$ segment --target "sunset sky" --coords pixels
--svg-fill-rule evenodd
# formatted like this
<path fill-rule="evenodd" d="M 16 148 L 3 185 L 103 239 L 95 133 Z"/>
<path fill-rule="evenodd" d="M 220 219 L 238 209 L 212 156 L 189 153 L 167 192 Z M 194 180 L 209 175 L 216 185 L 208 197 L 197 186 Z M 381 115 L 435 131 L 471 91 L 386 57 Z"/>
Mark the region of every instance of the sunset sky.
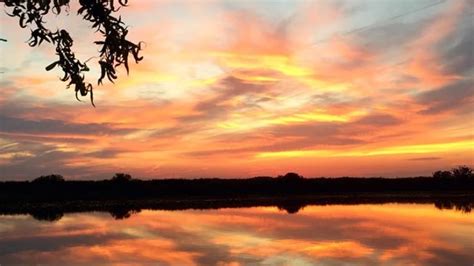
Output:
<path fill-rule="evenodd" d="M 118 11 L 129 27 L 131 41 L 144 41 L 143 60 L 138 65 L 132 64 L 129 77 L 122 68 L 117 83 L 106 82 L 94 90 L 96 108 L 92 107 L 88 98 L 78 103 L 72 89 L 66 90 L 59 70 L 47 72 L 44 67 L 55 61 L 54 47 L 47 43 L 35 49 L 27 46 L 30 29 L 20 29 L 17 19 L 0 13 L 0 37 L 9 40 L 0 44 L 0 180 L 29 179 L 46 174 L 57 173 L 71 179 L 110 178 L 114 172 L 126 172 L 141 178 L 184 177 L 245 177 L 282 174 L 292 170 L 306 176 L 397 176 L 430 175 L 434 170 L 474 164 L 474 23 L 474 1 L 376 0 L 330 1 L 176 1 L 130 0 L 129 6 Z M 75 40 L 74 47 L 77 57 L 84 61 L 98 55 L 94 41 L 100 38 L 76 13 L 78 6 L 72 5 L 70 15 L 47 16 L 48 28 L 67 28 Z M 95 85 L 98 77 L 97 57 L 88 62 L 91 71 L 86 78 Z"/>

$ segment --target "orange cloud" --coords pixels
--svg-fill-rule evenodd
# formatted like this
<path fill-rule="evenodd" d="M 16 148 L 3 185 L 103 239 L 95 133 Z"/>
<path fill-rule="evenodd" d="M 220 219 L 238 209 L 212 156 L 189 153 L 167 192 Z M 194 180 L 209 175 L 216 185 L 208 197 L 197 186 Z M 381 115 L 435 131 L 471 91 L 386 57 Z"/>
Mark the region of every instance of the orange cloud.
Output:
<path fill-rule="evenodd" d="M 95 87 L 96 109 L 87 102 L 78 103 L 53 73 L 42 71 L 52 57 L 48 46 L 41 46 L 39 51 L 13 44 L 27 38 L 27 32 L 12 31 L 16 22 L 1 16 L 9 42 L 0 47 L 10 65 L 1 65 L 2 78 L 0 96 L 0 141 L 6 148 L 0 151 L 5 175 L 21 179 L 42 174 L 45 168 L 76 178 L 101 177 L 119 169 L 141 177 L 179 177 L 272 175 L 291 170 L 307 175 L 427 175 L 438 168 L 473 163 L 471 124 L 467 123 L 471 116 L 472 95 L 467 44 L 469 29 L 465 27 L 467 2 L 444 2 L 423 11 L 412 12 L 409 5 L 398 8 L 396 3 L 383 2 L 384 10 L 403 10 L 398 18 L 372 5 L 363 8 L 353 2 L 287 3 L 270 7 L 275 11 L 269 14 L 265 3 L 223 3 L 212 1 L 200 4 L 168 1 L 145 1 L 120 10 L 129 25 L 132 39 L 145 41 L 144 61 L 131 67 L 130 77 L 121 68 L 118 83 Z M 74 43 L 79 56 L 89 58 L 96 48 L 90 45 L 96 36 L 92 33 Z M 85 33 L 80 17 L 71 19 L 73 33 Z M 436 166 L 421 160 L 410 160 L 419 157 L 439 158 Z M 343 172 L 331 168 L 341 162 L 348 164 Z M 91 83 L 98 70 L 91 62 Z"/>

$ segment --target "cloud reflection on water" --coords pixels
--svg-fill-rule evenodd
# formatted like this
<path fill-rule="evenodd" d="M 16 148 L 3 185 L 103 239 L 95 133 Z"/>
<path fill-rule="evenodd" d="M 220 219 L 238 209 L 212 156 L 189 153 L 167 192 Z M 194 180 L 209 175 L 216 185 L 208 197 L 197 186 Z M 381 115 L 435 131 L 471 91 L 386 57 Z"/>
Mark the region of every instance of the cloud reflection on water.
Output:
<path fill-rule="evenodd" d="M 273 207 L 266 207 L 196 211 L 152 211 L 144 210 L 124 220 L 115 220 L 105 213 L 66 214 L 61 220 L 52 223 L 35 220 L 28 216 L 0 216 L 0 263 L 85 264 L 89 265 L 106 263 L 132 265 L 150 263 L 168 265 L 250 265 L 254 264 L 275 265 L 313 265 L 317 263 L 336 265 L 347 263 L 358 265 L 405 265 L 411 263 L 419 265 L 447 264 L 470 265 L 474 260 L 474 215 L 450 210 L 438 210 L 433 205 L 415 204 L 386 204 L 382 205 L 352 205 L 308 206 L 293 216 Z"/>

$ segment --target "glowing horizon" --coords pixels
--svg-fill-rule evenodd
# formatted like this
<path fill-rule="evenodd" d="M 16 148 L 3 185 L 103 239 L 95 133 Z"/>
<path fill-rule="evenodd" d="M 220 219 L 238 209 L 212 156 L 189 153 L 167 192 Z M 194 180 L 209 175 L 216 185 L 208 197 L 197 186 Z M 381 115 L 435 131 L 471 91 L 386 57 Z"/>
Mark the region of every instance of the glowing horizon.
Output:
<path fill-rule="evenodd" d="M 363 1 L 195 1 L 132 1 L 118 12 L 130 29 L 131 40 L 145 42 L 144 60 L 137 65 L 131 64 L 129 77 L 122 68 L 117 83 L 95 87 L 95 109 L 87 102 L 76 102 L 72 90 L 64 90 L 65 84 L 58 80 L 59 72 L 43 70 L 55 58 L 53 46 L 46 44 L 34 49 L 25 44 L 30 31 L 19 27 L 16 20 L 5 15 L 0 16 L 0 36 L 9 41 L 0 43 L 0 148 L 0 180 L 29 179 L 45 174 L 57 173 L 69 178 L 110 178 L 114 172 L 126 172 L 140 178 L 183 177 L 249 177 L 263 175 L 273 176 L 292 171 L 308 177 L 325 176 L 405 176 L 430 175 L 433 171 L 463 165 L 474 166 L 474 104 L 473 1 Z M 92 42 L 98 39 L 88 24 L 75 15 L 76 8 L 72 6 L 70 15 L 48 16 L 48 25 L 53 28 L 66 28 L 71 31 L 77 56 L 84 60 L 96 55 L 97 48 Z M 91 62 L 90 82 L 96 84 L 97 66 Z"/>

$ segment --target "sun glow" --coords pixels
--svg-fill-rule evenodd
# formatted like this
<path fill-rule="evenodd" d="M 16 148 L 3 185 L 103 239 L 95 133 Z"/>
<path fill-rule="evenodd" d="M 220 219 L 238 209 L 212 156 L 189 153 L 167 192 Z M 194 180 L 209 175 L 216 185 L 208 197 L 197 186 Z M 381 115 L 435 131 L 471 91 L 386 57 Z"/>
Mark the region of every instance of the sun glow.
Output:
<path fill-rule="evenodd" d="M 409 145 L 389 147 L 377 148 L 370 150 L 357 150 L 343 151 L 321 150 L 303 150 L 289 151 L 265 152 L 256 154 L 256 158 L 274 158 L 297 157 L 354 157 L 377 156 L 389 155 L 412 154 L 425 154 L 445 152 L 462 151 L 473 151 L 474 147 L 474 141 L 468 140 L 470 141 L 464 141 L 448 143 L 438 143 L 418 145 Z"/>

